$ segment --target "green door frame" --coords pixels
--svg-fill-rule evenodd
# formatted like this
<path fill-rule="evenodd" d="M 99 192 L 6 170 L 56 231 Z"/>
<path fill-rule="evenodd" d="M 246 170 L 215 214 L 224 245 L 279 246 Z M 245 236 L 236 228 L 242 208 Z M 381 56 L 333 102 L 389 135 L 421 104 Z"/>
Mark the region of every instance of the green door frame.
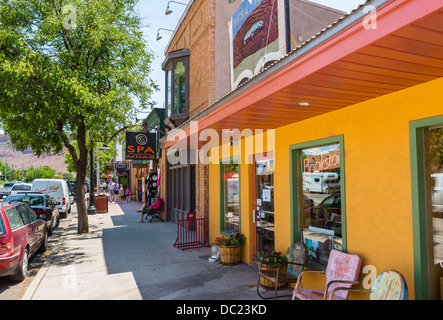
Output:
<path fill-rule="evenodd" d="M 443 115 L 418 120 L 410 121 L 409 125 L 410 143 L 411 169 L 411 184 L 413 235 L 414 261 L 415 300 L 429 300 L 429 288 L 427 230 L 426 204 L 425 161 L 424 138 L 424 129 L 431 126 L 443 125 Z"/>
<path fill-rule="evenodd" d="M 344 139 L 343 135 L 342 135 L 296 144 L 289 147 L 290 185 L 290 205 L 291 213 L 290 217 L 291 233 L 291 242 L 294 243 L 301 240 L 301 236 L 299 226 L 300 226 L 299 203 L 298 194 L 299 196 L 299 183 L 297 175 L 298 169 L 301 165 L 298 156 L 298 150 L 330 144 L 340 144 L 340 176 L 341 174 L 340 183 L 341 196 L 342 212 L 342 248 L 343 252 L 347 252 L 346 227 L 346 211 L 345 188 L 345 182 Z"/>

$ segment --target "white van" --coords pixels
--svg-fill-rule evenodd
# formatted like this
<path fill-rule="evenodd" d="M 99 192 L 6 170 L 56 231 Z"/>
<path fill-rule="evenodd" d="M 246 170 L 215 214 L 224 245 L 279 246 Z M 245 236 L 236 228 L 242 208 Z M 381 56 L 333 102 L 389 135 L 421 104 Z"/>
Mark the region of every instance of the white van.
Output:
<path fill-rule="evenodd" d="M 61 218 L 67 218 L 67 213 L 71 213 L 71 205 L 69 189 L 66 181 L 59 179 L 35 179 L 32 183 L 31 192 L 40 192 L 48 195 L 52 197 L 57 204 L 60 214 Z"/>

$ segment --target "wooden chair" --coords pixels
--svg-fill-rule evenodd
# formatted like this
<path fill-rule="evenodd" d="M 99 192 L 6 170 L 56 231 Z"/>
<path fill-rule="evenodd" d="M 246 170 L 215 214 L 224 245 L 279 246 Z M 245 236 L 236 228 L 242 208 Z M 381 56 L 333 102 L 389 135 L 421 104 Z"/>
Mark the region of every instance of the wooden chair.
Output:
<path fill-rule="evenodd" d="M 349 290 L 341 290 L 344 288 L 348 288 L 355 284 L 359 284 L 357 280 L 359 275 L 361 264 L 361 256 L 349 254 L 333 249 L 330 254 L 327 266 L 326 271 L 307 270 L 302 271 L 299 276 L 295 287 L 293 291 L 293 300 L 297 299 L 302 300 L 326 300 L 329 295 L 329 300 L 346 300 L 349 294 Z M 321 274 L 319 273 L 326 274 L 326 285 L 325 290 L 305 289 L 300 288 L 303 276 L 306 272 Z"/>
<path fill-rule="evenodd" d="M 397 271 L 393 270 L 388 270 L 381 273 L 376 279 L 370 290 L 361 289 L 357 288 L 337 288 L 334 290 L 344 290 L 360 292 L 365 292 L 370 293 L 370 300 L 408 300 L 408 289 L 406 281 L 403 275 Z"/>
<path fill-rule="evenodd" d="M 282 295 L 278 296 L 277 292 L 279 288 L 279 284 L 288 284 L 297 282 L 298 276 L 303 270 L 307 262 L 308 258 L 308 253 L 306 245 L 302 242 L 297 242 L 287 249 L 286 255 L 288 261 L 279 265 L 279 267 L 274 270 L 264 270 L 263 266 L 261 261 L 259 268 L 259 273 L 257 289 L 257 294 L 263 299 L 275 299 L 283 297 L 288 297 L 292 295 Z M 261 283 L 261 278 L 271 281 L 275 284 L 273 297 L 264 297 L 260 291 Z M 284 268 L 284 267 L 286 266 L 286 272 Z"/>

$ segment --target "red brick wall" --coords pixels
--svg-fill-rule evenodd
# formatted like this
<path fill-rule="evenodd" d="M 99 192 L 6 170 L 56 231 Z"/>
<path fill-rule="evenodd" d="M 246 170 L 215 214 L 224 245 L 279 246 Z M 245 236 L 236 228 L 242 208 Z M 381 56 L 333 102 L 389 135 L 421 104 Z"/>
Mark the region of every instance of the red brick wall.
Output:
<path fill-rule="evenodd" d="M 214 103 L 215 87 L 215 0 L 195 0 L 192 4 L 170 43 L 167 52 L 170 52 L 182 49 L 188 49 L 190 52 L 190 67 L 189 72 L 190 78 L 189 99 L 189 117 L 191 118 L 199 112 L 207 108 Z M 199 217 L 204 217 L 208 219 L 208 166 L 198 164 L 195 169 L 196 212 Z M 166 181 L 166 154 L 163 149 L 161 163 L 161 195 L 167 202 Z M 163 214 L 166 219 L 166 212 Z"/>

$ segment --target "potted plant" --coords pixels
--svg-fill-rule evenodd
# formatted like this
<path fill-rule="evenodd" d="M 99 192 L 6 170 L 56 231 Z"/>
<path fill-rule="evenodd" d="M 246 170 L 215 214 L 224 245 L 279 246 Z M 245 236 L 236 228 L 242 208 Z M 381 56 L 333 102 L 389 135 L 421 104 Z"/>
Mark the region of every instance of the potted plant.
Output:
<path fill-rule="evenodd" d="M 258 251 L 254 256 L 254 262 L 259 263 L 259 270 L 266 270 L 273 271 L 281 273 L 285 273 L 287 268 L 287 257 L 280 252 L 276 252 L 274 249 L 272 252 L 264 251 Z M 275 289 L 275 283 L 269 280 L 265 279 L 261 277 L 260 280 L 261 285 L 266 289 Z M 277 286 L 278 288 L 286 286 L 286 283 L 278 283 Z"/>
<path fill-rule="evenodd" d="M 234 265 L 240 263 L 240 247 L 244 244 L 246 239 L 243 234 L 238 233 L 236 234 L 232 234 L 228 236 L 221 236 L 216 238 L 214 244 L 220 248 L 220 262 L 225 265 Z"/>

